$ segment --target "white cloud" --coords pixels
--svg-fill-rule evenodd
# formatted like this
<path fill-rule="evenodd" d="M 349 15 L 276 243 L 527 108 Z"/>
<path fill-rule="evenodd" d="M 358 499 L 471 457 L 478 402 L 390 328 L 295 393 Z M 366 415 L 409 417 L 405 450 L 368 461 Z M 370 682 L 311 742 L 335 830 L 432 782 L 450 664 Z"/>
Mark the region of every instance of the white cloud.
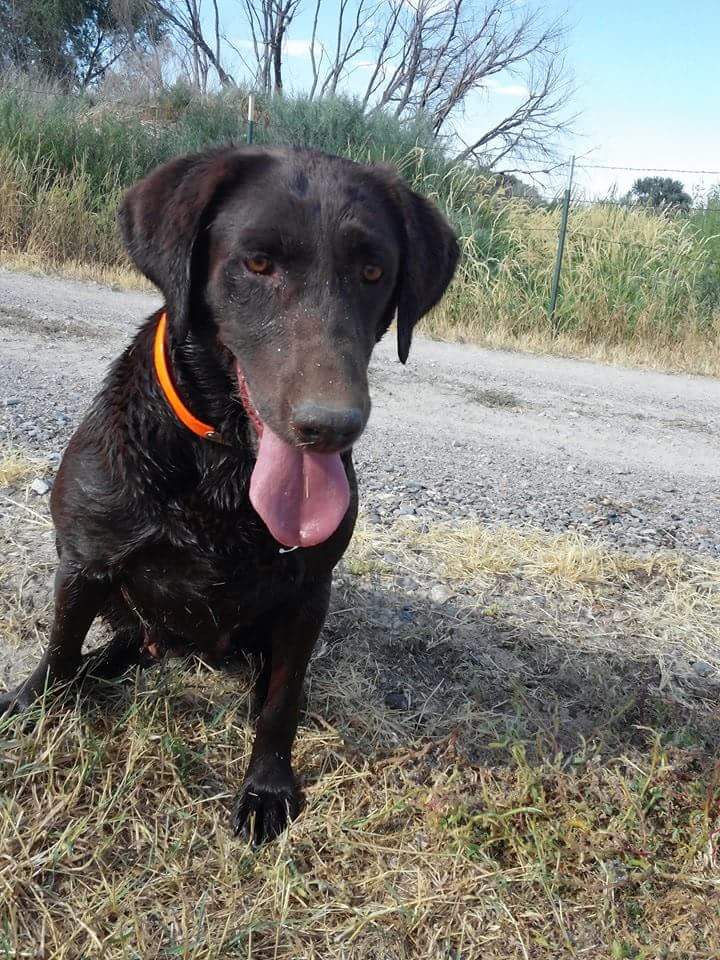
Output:
<path fill-rule="evenodd" d="M 311 40 L 308 39 L 296 40 L 287 39 L 284 43 L 283 48 L 284 52 L 287 57 L 309 57 L 311 48 Z M 321 52 L 321 46 L 316 40 L 315 45 L 315 51 L 316 57 Z"/>
<path fill-rule="evenodd" d="M 309 57 L 310 53 L 311 43 L 310 39 L 302 39 L 298 40 L 288 39 L 283 43 L 283 51 L 285 56 L 289 58 L 302 58 Z M 254 46 L 253 41 L 246 39 L 239 39 L 231 38 L 230 41 L 234 47 L 243 50 L 253 50 Z M 322 51 L 322 46 L 317 40 L 315 43 L 315 55 L 319 57 Z"/>
<path fill-rule="evenodd" d="M 493 93 L 502 96 L 506 96 L 520 98 L 526 98 L 529 94 L 529 90 L 524 84 L 500 84 L 493 81 L 487 81 L 487 88 Z"/>
<path fill-rule="evenodd" d="M 433 14 L 441 12 L 451 7 L 451 0 L 405 0 L 407 5 L 416 10 L 422 7 L 426 14 Z"/>

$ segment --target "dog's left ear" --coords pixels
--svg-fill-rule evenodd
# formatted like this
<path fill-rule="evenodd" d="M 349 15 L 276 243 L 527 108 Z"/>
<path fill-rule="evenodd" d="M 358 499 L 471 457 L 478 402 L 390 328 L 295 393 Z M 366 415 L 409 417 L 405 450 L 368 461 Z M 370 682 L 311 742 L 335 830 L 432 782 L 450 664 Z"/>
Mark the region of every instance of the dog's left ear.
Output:
<path fill-rule="evenodd" d="M 404 364 L 408 357 L 414 328 L 419 319 L 440 300 L 453 277 L 459 258 L 459 248 L 455 232 L 436 206 L 425 198 L 411 190 L 402 181 L 396 180 L 395 193 L 399 198 L 404 220 L 405 242 L 397 289 L 397 339 L 399 360 Z"/>

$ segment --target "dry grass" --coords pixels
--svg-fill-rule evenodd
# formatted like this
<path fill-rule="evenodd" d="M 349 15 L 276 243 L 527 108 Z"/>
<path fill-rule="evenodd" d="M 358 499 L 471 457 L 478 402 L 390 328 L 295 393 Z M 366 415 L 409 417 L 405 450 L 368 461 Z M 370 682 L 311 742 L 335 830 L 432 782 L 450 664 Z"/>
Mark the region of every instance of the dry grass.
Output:
<path fill-rule="evenodd" d="M 59 174 L 40 161 L 30 166 L 9 148 L 0 146 L 0 247 L 9 254 L 23 254 L 50 265 L 58 265 L 72 260 L 109 266 L 127 266 L 129 262 L 124 252 L 115 221 L 117 207 L 123 192 L 110 172 L 103 188 L 104 200 L 100 206 L 93 195 L 93 187 L 81 164 L 77 164 L 72 170 Z"/>
<path fill-rule="evenodd" d="M 129 266 L 108 266 L 92 262 L 83 262 L 71 259 L 55 263 L 40 255 L 0 250 L 0 267 L 10 270 L 20 271 L 40 276 L 60 276 L 68 279 L 93 282 L 106 285 L 114 289 L 135 290 L 146 292 L 154 292 L 156 288 L 138 272 Z"/>
<path fill-rule="evenodd" d="M 470 341 L 494 348 L 507 348 L 716 376 L 720 375 L 720 308 L 718 304 L 716 236 L 700 236 L 693 221 L 658 216 L 649 211 L 608 205 L 572 209 L 571 213 L 557 311 L 552 324 L 547 313 L 560 219 L 560 209 L 532 208 L 517 200 L 500 201 L 469 192 L 471 174 L 451 170 L 449 183 L 426 183 L 421 189 L 447 205 L 452 218 L 459 225 L 464 256 L 455 282 L 437 310 L 425 322 L 425 328 L 441 339 Z"/>
<path fill-rule="evenodd" d="M 363 524 L 338 580 L 333 608 L 310 672 L 308 702 L 298 737 L 295 765 L 306 794 L 305 811 L 280 842 L 255 854 L 227 833 L 228 812 L 253 736 L 247 718 L 249 677 L 169 665 L 85 693 L 75 701 L 39 705 L 34 730 L 10 721 L 0 727 L 0 958 L 277 958 L 319 960 L 638 958 L 714 959 L 720 952 L 720 769 L 716 763 L 718 673 L 701 677 L 690 664 L 700 654 L 711 672 L 720 667 L 720 565 L 669 553 L 636 558 L 572 536 L 550 537 L 537 531 L 441 526 L 426 529 L 407 522 L 387 531 Z M 48 592 L 32 582 L 33 570 L 47 571 L 47 522 L 28 510 L 18 486 L 15 511 L 0 528 L 3 556 L 12 558 L 0 587 L 0 629 L 15 652 L 48 623 Z M 442 582 L 451 596 L 439 606 L 428 599 L 430 587 Z M 401 691 L 407 699 L 402 709 L 387 694 Z"/>
<path fill-rule="evenodd" d="M 440 307 L 423 324 L 423 328 L 432 338 L 448 342 L 473 343 L 486 348 L 586 360 L 612 365 L 633 367 L 669 373 L 683 373 L 720 378 L 720 341 L 712 340 L 690 329 L 678 341 L 664 341 L 661 336 L 652 336 L 650 332 L 640 340 L 621 340 L 608 343 L 604 338 L 588 339 L 584 332 L 566 332 L 554 334 L 548 329 L 544 317 L 538 311 L 536 329 L 520 331 L 499 322 L 495 325 L 488 324 L 485 329 L 478 329 L 470 314 L 467 323 L 450 318 Z"/>
<path fill-rule="evenodd" d="M 649 336 L 638 342 L 633 341 L 607 342 L 602 339 L 589 341 L 583 333 L 567 333 L 551 334 L 540 316 L 537 330 L 520 332 L 501 325 L 480 331 L 470 323 L 466 325 L 448 321 L 440 309 L 425 322 L 430 337 L 443 341 L 473 343 L 485 348 L 592 361 L 605 364 L 660 371 L 665 373 L 692 374 L 720 378 L 720 344 L 689 330 L 679 342 L 663 342 L 662 338 Z"/>
<path fill-rule="evenodd" d="M 677 551 L 634 554 L 613 550 L 574 531 L 554 536 L 536 528 L 486 527 L 473 522 L 462 524 L 436 524 L 427 530 L 414 521 L 398 522 L 389 532 L 360 526 L 347 564 L 358 573 L 374 572 L 381 578 L 393 575 L 383 557 L 392 556 L 400 568 L 431 580 L 435 578 L 461 591 L 477 607 L 486 610 L 495 605 L 495 615 L 522 616 L 527 623 L 537 619 L 539 603 L 547 616 L 551 610 L 557 629 L 568 635 L 573 621 L 560 622 L 564 614 L 584 612 L 590 622 L 572 638 L 574 643 L 589 649 L 621 653 L 631 636 L 635 655 L 690 662 L 706 658 L 720 665 L 720 563 L 710 560 L 691 559 Z M 624 627 L 616 634 L 605 629 L 609 620 Z"/>
<path fill-rule="evenodd" d="M 4 445 L 0 445 L 0 488 L 13 486 L 47 471 L 47 464 L 30 457 L 18 449 Z"/>

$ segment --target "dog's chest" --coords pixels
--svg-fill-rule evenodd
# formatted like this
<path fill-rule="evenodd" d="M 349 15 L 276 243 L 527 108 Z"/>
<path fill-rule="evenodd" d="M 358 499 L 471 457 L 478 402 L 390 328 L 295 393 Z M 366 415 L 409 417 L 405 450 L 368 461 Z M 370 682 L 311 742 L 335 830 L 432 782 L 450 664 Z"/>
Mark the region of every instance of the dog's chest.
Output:
<path fill-rule="evenodd" d="M 241 548 L 223 553 L 179 547 L 161 543 L 142 549 L 125 571 L 122 587 L 122 599 L 147 632 L 160 636 L 165 646 L 188 645 L 207 650 L 225 646 L 244 632 L 256 632 L 270 623 L 275 612 L 297 601 L 303 586 L 306 565 L 302 556 L 278 553 L 275 557 Z"/>
<path fill-rule="evenodd" d="M 134 552 L 122 573 L 123 599 L 147 630 L 163 633 L 182 642 L 204 647 L 255 627 L 259 620 L 269 620 L 274 609 L 297 602 L 308 568 L 306 551 L 286 551 L 270 537 L 257 516 L 248 508 L 212 503 L 198 495 L 180 502 L 168 503 L 156 516 L 155 534 Z"/>
<path fill-rule="evenodd" d="M 230 484 L 215 483 L 211 492 L 200 488 L 178 499 L 157 503 L 153 516 L 148 513 L 141 519 L 141 526 L 147 533 L 118 570 L 120 591 L 113 598 L 119 605 L 122 618 L 141 624 L 143 633 L 162 649 L 191 647 L 211 654 L 228 652 L 233 647 L 251 648 L 264 641 L 277 618 L 302 605 L 308 582 L 328 579 L 351 538 L 357 506 L 354 482 L 352 504 L 338 530 L 324 544 L 308 549 L 287 550 L 274 540 L 246 499 Z"/>

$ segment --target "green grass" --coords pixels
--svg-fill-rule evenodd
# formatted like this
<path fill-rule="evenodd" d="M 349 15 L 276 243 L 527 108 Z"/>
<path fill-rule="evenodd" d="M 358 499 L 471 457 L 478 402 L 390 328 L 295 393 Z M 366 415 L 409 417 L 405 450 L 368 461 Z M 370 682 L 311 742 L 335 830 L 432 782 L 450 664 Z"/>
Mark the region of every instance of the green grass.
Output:
<path fill-rule="evenodd" d="M 0 78 L 0 145 L 30 170 L 38 168 L 46 178 L 80 175 L 89 187 L 91 206 L 106 203 L 109 184 L 127 187 L 155 166 L 176 155 L 202 149 L 211 144 L 246 141 L 247 92 L 231 90 L 202 100 L 180 87 L 153 101 L 117 104 L 87 97 L 37 92 Z M 258 102 L 254 142 L 267 145 L 293 143 L 372 162 L 402 160 L 406 176 L 416 181 L 448 166 L 424 125 L 406 123 L 383 114 L 365 118 L 358 102 L 346 98 L 313 103 L 303 98 Z"/>
<path fill-rule="evenodd" d="M 705 297 L 708 303 L 717 307 L 720 302 L 720 188 L 711 195 L 706 209 L 693 212 L 690 217 L 690 222 L 699 240 L 708 254 L 708 261 L 701 278 L 700 295 Z"/>
<path fill-rule="evenodd" d="M 470 340 L 488 345 L 580 355 L 720 375 L 720 209 L 674 218 L 609 205 L 572 210 L 556 323 L 551 326 L 547 311 L 559 222 L 559 211 L 496 195 L 479 172 L 449 163 L 422 123 L 408 124 L 382 114 L 364 118 L 359 104 L 347 98 L 313 103 L 300 97 L 259 103 L 256 131 L 257 143 L 311 145 L 361 161 L 393 163 L 412 186 L 435 200 L 447 213 L 460 234 L 464 256 L 455 284 L 424 328 L 436 337 Z M 122 190 L 169 157 L 213 144 L 244 141 L 247 97 L 244 91 L 225 92 L 201 101 L 179 87 L 152 101 L 116 103 L 30 90 L 18 82 L 0 81 L 0 252 L 3 262 L 67 270 L 100 278 L 130 270 L 114 221 Z"/>

